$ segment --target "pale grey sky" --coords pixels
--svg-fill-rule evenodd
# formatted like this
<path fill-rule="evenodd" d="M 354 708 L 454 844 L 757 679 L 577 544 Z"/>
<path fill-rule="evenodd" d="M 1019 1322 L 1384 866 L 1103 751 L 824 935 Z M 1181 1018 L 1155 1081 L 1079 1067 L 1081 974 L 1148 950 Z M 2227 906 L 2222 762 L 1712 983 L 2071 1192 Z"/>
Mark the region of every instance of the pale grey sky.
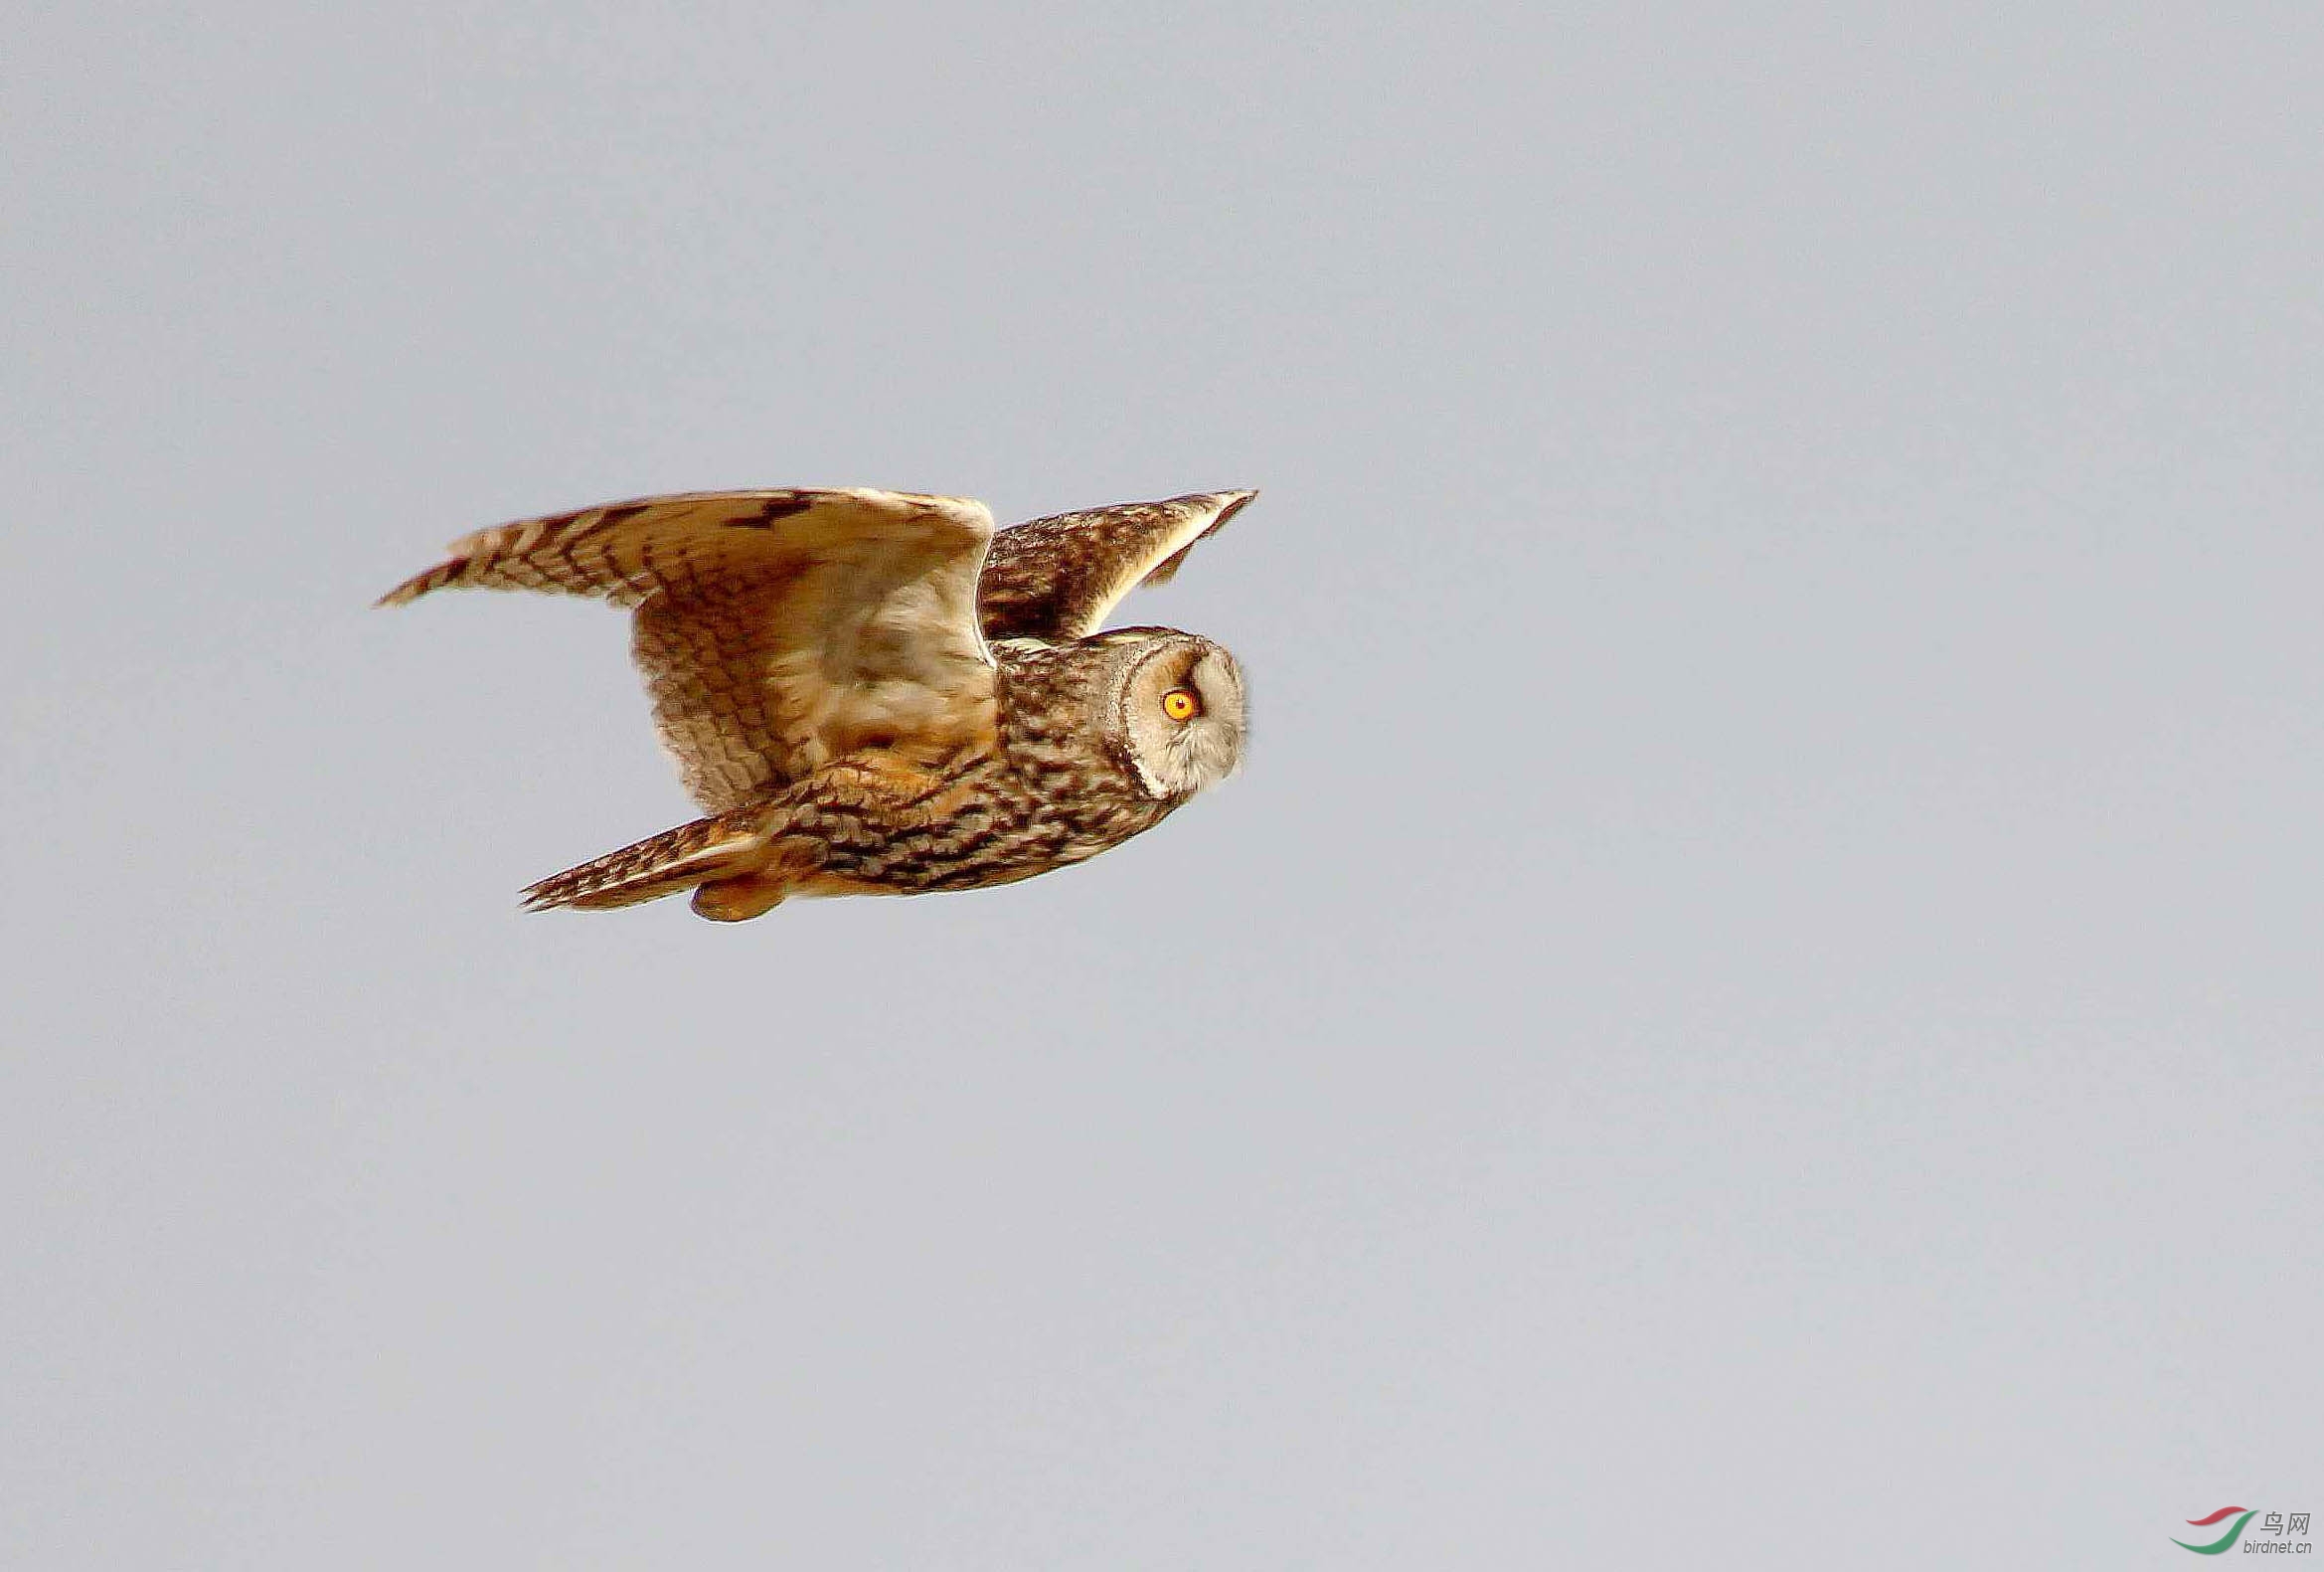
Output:
<path fill-rule="evenodd" d="M 832 1567 L 2174 1566 L 2170 1535 L 2220 1504 L 2324 1511 L 2321 873 L 2324 424 L 2324 26 L 2313 7 L 1959 6 L 1912 16 L 1794 6 L 1307 12 L 1205 8 L 120 7 L 31 4 L 12 15 L 0 170 L 5 530 L 6 1048 L 0 1063 L 0 1564 L 40 1568 Z M 520 916 L 521 884 L 688 816 L 605 610 L 479 595 L 374 614 L 368 602 L 472 526 L 653 490 L 792 482 L 964 491 L 1006 518 L 1205 487 L 1265 490 L 1170 587 L 1123 610 L 1221 637 L 1248 671 L 1256 731 L 1242 779 L 1086 868 L 975 896 L 798 905 L 726 930 L 670 904 L 607 917 Z"/>

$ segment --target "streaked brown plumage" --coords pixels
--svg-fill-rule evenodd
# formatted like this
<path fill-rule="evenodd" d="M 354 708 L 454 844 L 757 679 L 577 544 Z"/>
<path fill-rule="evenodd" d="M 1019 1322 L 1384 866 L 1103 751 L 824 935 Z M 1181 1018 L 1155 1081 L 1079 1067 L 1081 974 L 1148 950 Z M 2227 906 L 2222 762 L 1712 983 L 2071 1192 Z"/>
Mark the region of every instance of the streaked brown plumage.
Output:
<path fill-rule="evenodd" d="M 696 912 L 721 921 L 755 917 L 792 894 L 909 893 L 1008 883 L 1086 858 L 1149 827 L 1238 766 L 1245 722 L 1242 676 L 1231 654 L 1206 638 L 1160 627 L 1097 631 L 1111 607 L 1136 584 L 1162 582 L 1254 492 L 1206 493 L 1055 516 L 996 533 L 983 505 L 965 499 L 864 490 L 783 490 L 669 495 L 502 525 L 455 541 L 446 560 L 391 591 L 380 604 L 398 605 L 446 586 L 527 589 L 597 597 L 634 610 L 633 656 L 645 675 L 661 740 L 707 816 L 538 883 L 525 892 L 530 907 L 619 908 L 692 887 Z"/>

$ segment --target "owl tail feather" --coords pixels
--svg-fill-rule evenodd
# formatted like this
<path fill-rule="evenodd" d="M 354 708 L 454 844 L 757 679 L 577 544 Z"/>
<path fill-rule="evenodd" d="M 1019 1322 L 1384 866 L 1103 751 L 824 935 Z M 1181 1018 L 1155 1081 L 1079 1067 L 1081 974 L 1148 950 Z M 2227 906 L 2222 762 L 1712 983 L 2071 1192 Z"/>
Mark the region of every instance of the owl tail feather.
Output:
<path fill-rule="evenodd" d="M 754 810 L 742 810 L 695 820 L 542 880 L 522 892 L 527 911 L 566 907 L 587 910 L 609 910 L 638 904 L 713 881 L 743 877 L 756 872 L 764 857 L 767 841 L 760 814 Z"/>

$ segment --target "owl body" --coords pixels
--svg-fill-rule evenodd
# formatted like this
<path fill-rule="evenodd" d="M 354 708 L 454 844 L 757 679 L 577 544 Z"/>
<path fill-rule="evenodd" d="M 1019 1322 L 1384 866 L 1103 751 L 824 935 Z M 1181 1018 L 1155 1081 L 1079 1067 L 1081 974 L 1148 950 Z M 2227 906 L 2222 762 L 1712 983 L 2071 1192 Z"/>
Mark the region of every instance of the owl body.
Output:
<path fill-rule="evenodd" d="M 692 888 L 696 912 L 726 922 L 757 916 L 789 896 L 944 891 L 1009 883 L 1085 859 L 1151 827 L 1239 766 L 1245 724 L 1243 676 L 1231 653 L 1206 637 L 1154 626 L 1098 631 L 1105 612 L 1133 585 L 1168 578 L 1193 544 L 1246 504 L 1252 492 L 1210 493 L 1059 516 L 994 534 L 980 504 L 894 492 L 696 493 L 508 524 L 455 543 L 452 558 L 390 593 L 389 605 L 455 583 L 592 594 L 636 608 L 633 653 L 646 675 L 663 741 L 708 816 L 542 881 L 525 892 L 531 907 L 617 908 Z"/>

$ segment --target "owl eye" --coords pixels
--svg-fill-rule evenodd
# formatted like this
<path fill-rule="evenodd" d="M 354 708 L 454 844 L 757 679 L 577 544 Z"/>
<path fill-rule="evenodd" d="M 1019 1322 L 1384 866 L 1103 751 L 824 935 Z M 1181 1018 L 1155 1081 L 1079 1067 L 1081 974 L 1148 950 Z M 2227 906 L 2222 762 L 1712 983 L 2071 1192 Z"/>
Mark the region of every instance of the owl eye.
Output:
<path fill-rule="evenodd" d="M 1165 714 L 1175 722 L 1186 722 L 1202 712 L 1201 700 L 1193 690 L 1185 688 L 1174 688 L 1164 695 L 1161 702 Z"/>

